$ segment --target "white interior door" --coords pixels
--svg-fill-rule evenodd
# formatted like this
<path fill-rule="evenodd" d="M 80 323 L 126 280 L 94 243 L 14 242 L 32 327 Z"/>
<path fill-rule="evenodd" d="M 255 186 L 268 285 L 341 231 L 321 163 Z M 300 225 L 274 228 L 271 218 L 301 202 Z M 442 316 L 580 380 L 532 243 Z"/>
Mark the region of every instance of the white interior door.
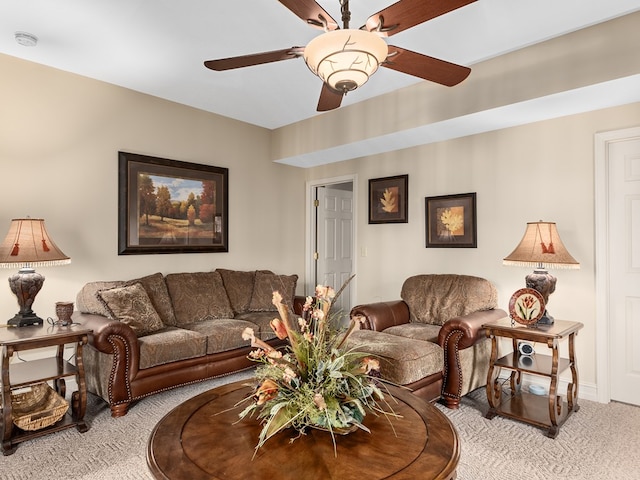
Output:
<path fill-rule="evenodd" d="M 337 291 L 351 275 L 353 271 L 353 194 L 350 184 L 321 186 L 316 189 L 317 194 L 316 211 L 317 225 L 316 244 L 316 283 L 331 286 Z M 351 308 L 351 287 L 344 290 L 334 306 L 335 311 L 340 311 L 347 315 Z"/>
<path fill-rule="evenodd" d="M 640 138 L 631 138 L 621 141 L 608 143 L 608 207 L 609 227 L 608 232 L 609 256 L 609 291 L 610 345 L 611 399 L 640 406 Z"/>

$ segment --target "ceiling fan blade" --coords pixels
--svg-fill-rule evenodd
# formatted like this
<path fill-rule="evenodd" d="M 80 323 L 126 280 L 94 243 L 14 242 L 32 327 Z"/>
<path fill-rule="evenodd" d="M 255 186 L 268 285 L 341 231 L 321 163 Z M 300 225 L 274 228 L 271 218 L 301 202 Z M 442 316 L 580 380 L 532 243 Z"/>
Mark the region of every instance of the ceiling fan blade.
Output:
<path fill-rule="evenodd" d="M 333 89 L 323 82 L 322 88 L 320 96 L 317 107 L 317 111 L 327 111 L 335 109 L 340 107 L 343 96 L 343 94 Z"/>
<path fill-rule="evenodd" d="M 273 51 L 228 58 L 205 61 L 204 64 L 207 68 L 218 71 L 240 68 L 268 63 L 297 58 L 301 56 L 304 52 L 304 47 L 292 47 L 287 49 Z"/>
<path fill-rule="evenodd" d="M 478 0 L 399 0 L 399 1 L 380 11 L 370 16 L 367 20 L 366 25 L 360 28 L 372 31 L 378 31 L 380 35 L 386 36 L 390 36 L 429 20 L 477 1 Z"/>
<path fill-rule="evenodd" d="M 471 72 L 470 68 L 452 63 L 395 46 L 389 45 L 389 55 L 381 66 L 447 86 L 454 86 L 466 79 Z"/>
<path fill-rule="evenodd" d="M 324 29 L 326 23 L 326 29 L 331 31 L 339 28 L 338 23 L 314 0 L 277 0 L 297 16 L 310 25 L 317 28 Z"/>

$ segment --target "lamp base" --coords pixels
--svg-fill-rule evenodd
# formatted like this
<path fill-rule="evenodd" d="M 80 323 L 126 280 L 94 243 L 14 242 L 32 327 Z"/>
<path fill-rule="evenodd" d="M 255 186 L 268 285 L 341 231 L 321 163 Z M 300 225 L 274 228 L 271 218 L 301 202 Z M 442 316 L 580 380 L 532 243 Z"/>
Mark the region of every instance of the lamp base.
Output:
<path fill-rule="evenodd" d="M 8 325 L 14 326 L 43 325 L 43 320 L 35 314 L 31 308 L 38 292 L 42 287 L 45 278 L 32 268 L 28 267 L 22 267 L 19 272 L 9 277 L 9 284 L 12 292 L 16 295 L 20 310 L 12 319 L 8 321 Z"/>
<path fill-rule="evenodd" d="M 554 292 L 556 287 L 556 277 L 548 273 L 548 271 L 542 268 L 536 268 L 533 273 L 529 274 L 525 278 L 527 288 L 532 288 L 538 291 L 542 296 L 546 307 L 550 294 Z M 542 317 L 536 323 L 536 325 L 554 325 L 554 320 L 545 307 L 545 311 Z"/>
<path fill-rule="evenodd" d="M 554 323 L 554 318 L 550 315 L 549 315 L 547 310 L 546 309 L 542 317 L 537 321 L 535 325 L 553 325 Z"/>
<path fill-rule="evenodd" d="M 21 327 L 33 325 L 43 325 L 43 319 L 39 317 L 32 312 L 23 314 L 22 313 L 18 313 L 11 319 L 7 321 L 7 324 L 11 326 Z"/>

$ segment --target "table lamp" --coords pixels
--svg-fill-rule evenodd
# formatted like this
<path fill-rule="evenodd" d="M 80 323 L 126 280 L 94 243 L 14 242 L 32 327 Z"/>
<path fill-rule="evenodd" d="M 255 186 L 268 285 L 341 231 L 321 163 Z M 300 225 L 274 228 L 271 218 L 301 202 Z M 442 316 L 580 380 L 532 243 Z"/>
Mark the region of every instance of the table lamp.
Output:
<path fill-rule="evenodd" d="M 554 323 L 553 317 L 549 315 L 546 309 L 549 295 L 555 291 L 557 278 L 548 273 L 547 269 L 561 268 L 568 269 L 579 269 L 579 264 L 570 254 L 562 242 L 557 231 L 556 223 L 540 221 L 528 223 L 523 238 L 512 253 L 502 260 L 505 265 L 534 267 L 534 272 L 525 277 L 527 288 L 532 288 L 536 290 L 542 295 L 545 305 L 545 311 L 542 317 L 538 320 L 537 324 L 550 325 Z"/>
<path fill-rule="evenodd" d="M 17 298 L 20 310 L 7 324 L 13 326 L 43 325 L 43 320 L 33 312 L 32 307 L 34 301 L 44 282 L 44 277 L 35 271 L 35 267 L 63 265 L 72 261 L 58 248 L 50 237 L 46 230 L 43 219 L 13 219 L 6 237 L 0 247 L 0 268 L 14 268 L 19 267 L 19 272 L 9 278 L 10 288 Z"/>

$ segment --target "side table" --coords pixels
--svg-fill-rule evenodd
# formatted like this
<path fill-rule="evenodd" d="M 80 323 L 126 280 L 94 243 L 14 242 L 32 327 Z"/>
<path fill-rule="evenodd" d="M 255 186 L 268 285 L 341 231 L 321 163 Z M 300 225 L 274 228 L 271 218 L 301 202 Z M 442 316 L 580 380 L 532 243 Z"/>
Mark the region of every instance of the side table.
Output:
<path fill-rule="evenodd" d="M 498 415 L 526 422 L 539 427 L 547 429 L 546 435 L 554 439 L 558 434 L 561 426 L 572 413 L 579 411 L 578 398 L 578 372 L 575 354 L 574 338 L 584 324 L 578 322 L 558 320 L 552 325 L 540 325 L 526 326 L 515 323 L 509 317 L 483 325 L 487 336 L 491 338 L 492 348 L 486 390 L 490 408 L 485 418 L 490 419 Z M 523 373 L 549 377 L 549 396 L 541 396 L 522 391 L 521 382 Z M 528 358 L 518 352 L 518 341 L 546 344 L 552 355 L 544 355 L 537 352 Z M 571 381 L 568 386 L 566 398 L 558 394 L 558 376 L 568 368 L 571 372 Z M 512 338 L 513 352 L 498 359 L 498 338 Z M 509 378 L 510 393 L 503 399 L 502 382 L 499 375 L 503 368 L 511 372 Z M 559 343 L 568 339 L 568 360 L 559 356 Z"/>
<path fill-rule="evenodd" d="M 86 344 L 91 330 L 77 325 L 67 326 L 45 325 L 41 326 L 13 327 L 0 328 L 0 344 L 2 348 L 2 415 L 1 421 L 2 443 L 2 454 L 7 455 L 14 453 L 18 443 L 47 434 L 75 426 L 82 434 L 88 430 L 84 418 L 87 397 L 82 352 L 82 346 Z M 65 377 L 75 377 L 79 389 L 71 394 L 71 411 L 53 425 L 34 431 L 24 431 L 13 425 L 11 394 L 13 389 L 24 387 L 45 381 L 52 381 L 55 389 L 60 396 L 65 397 L 66 392 Z M 44 347 L 57 347 L 57 352 L 55 356 L 30 361 L 10 362 L 14 353 Z M 75 344 L 75 365 L 67 361 L 63 357 L 65 344 Z"/>

